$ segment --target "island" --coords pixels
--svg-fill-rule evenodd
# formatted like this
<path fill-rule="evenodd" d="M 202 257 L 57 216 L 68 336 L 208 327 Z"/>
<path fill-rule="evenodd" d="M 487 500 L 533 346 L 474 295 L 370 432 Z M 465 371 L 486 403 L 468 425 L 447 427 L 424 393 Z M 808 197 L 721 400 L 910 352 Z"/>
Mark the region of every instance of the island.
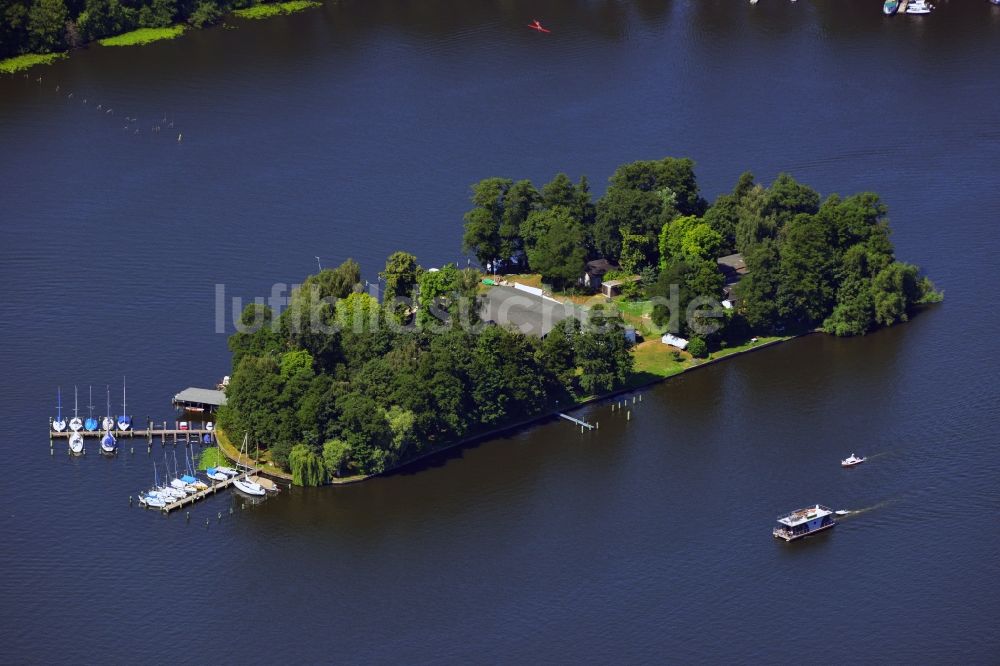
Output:
<path fill-rule="evenodd" d="M 465 215 L 463 247 L 482 267 L 422 268 L 414 255 L 399 250 L 389 257 L 376 285 L 363 288 L 361 267 L 352 260 L 309 276 L 292 291 L 282 312 L 255 302 L 242 311 L 237 332 L 229 338 L 233 369 L 219 421 L 223 442 L 246 438 L 262 463 L 288 472 L 296 485 L 354 481 L 382 474 L 449 447 L 543 418 L 583 403 L 664 379 L 707 362 L 814 331 L 851 337 L 906 321 L 916 310 L 943 298 L 916 266 L 896 260 L 884 204 L 875 193 L 825 197 L 784 173 L 766 188 L 745 172 L 732 190 L 710 204 L 700 195 L 692 159 L 668 158 L 624 164 L 613 173 L 605 194 L 594 202 L 586 177 L 574 182 L 563 173 L 539 188 L 529 181 L 490 177 L 472 186 L 472 207 Z"/>

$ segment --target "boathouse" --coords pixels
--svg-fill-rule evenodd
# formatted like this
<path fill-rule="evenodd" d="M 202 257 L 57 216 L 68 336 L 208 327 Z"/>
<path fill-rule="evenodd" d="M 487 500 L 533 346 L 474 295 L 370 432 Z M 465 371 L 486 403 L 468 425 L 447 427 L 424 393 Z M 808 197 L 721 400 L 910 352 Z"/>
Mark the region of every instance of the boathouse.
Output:
<path fill-rule="evenodd" d="M 226 396 L 224 391 L 220 390 L 190 387 L 183 390 L 174 396 L 172 402 L 174 406 L 179 407 L 192 412 L 214 412 L 221 406 L 226 404 Z"/>

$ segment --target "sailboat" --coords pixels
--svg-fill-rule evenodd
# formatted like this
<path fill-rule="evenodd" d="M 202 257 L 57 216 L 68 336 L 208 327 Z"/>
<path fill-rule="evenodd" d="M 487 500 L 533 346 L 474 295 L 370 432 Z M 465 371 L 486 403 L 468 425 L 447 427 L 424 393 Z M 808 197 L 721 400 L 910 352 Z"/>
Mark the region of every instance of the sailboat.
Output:
<path fill-rule="evenodd" d="M 106 386 L 107 400 L 106 414 L 102 420 L 102 428 L 106 431 L 110 431 L 114 429 L 115 423 L 114 419 L 110 413 L 110 393 L 109 386 Z"/>
<path fill-rule="evenodd" d="M 107 430 L 101 438 L 101 452 L 107 454 L 115 454 L 117 451 L 117 444 L 116 439 L 110 430 Z"/>
<path fill-rule="evenodd" d="M 79 454 L 83 453 L 84 447 L 84 439 L 82 434 L 78 432 L 74 432 L 70 435 L 69 442 L 69 449 L 74 454 Z"/>
<path fill-rule="evenodd" d="M 251 496 L 262 496 L 267 493 L 260 484 L 246 478 L 242 479 L 236 478 L 233 482 L 234 486 L 239 490 Z M 240 461 L 245 457 L 248 443 L 248 435 L 245 435 L 244 441 L 240 453 Z"/>
<path fill-rule="evenodd" d="M 156 464 L 154 461 L 154 486 L 146 495 L 147 502 L 151 497 L 160 503 L 149 503 L 148 501 L 149 506 L 155 506 L 162 507 L 174 501 L 175 497 L 164 489 L 159 486 L 158 475 L 156 468 Z"/>
<path fill-rule="evenodd" d="M 61 388 L 57 388 L 57 417 L 52 423 L 53 430 L 60 433 L 66 429 L 66 421 L 62 418 L 61 411 Z"/>
<path fill-rule="evenodd" d="M 175 488 L 181 490 L 190 495 L 196 493 L 199 489 L 190 483 L 182 479 L 179 474 L 176 455 L 176 451 L 174 451 L 174 479 L 170 480 L 170 485 Z"/>
<path fill-rule="evenodd" d="M 79 432 L 83 427 L 83 421 L 78 416 L 78 398 L 77 387 L 74 385 L 74 417 L 70 420 L 69 425 L 70 429 L 74 432 Z"/>
<path fill-rule="evenodd" d="M 125 414 L 126 407 L 125 402 L 125 382 L 123 377 L 123 391 L 122 414 L 118 417 L 117 424 L 119 431 L 125 431 L 131 426 L 131 417 Z"/>
<path fill-rule="evenodd" d="M 84 427 L 87 431 L 92 432 L 96 431 L 98 429 L 99 423 L 93 416 L 92 386 L 89 386 L 89 416 L 84 423 Z"/>
<path fill-rule="evenodd" d="M 185 449 L 186 475 L 180 477 L 181 480 L 199 490 L 204 490 L 208 488 L 207 484 L 197 478 L 195 474 L 191 460 L 188 455 L 187 448 Z"/>

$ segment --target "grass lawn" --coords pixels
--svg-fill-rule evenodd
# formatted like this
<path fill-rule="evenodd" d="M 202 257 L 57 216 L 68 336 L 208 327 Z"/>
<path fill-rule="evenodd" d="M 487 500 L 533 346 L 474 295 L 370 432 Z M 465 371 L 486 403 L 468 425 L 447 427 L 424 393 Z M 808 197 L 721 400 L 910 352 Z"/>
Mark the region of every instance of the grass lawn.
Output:
<path fill-rule="evenodd" d="M 322 4 L 308 0 L 293 0 L 288 2 L 261 4 L 247 8 L 234 11 L 233 14 L 239 18 L 248 19 L 262 19 L 284 14 L 288 14 L 319 6 Z"/>
<path fill-rule="evenodd" d="M 0 73 L 13 73 L 21 71 L 37 65 L 48 64 L 68 56 L 64 53 L 51 53 L 49 54 L 26 54 L 6 59 L 0 60 Z"/>
<path fill-rule="evenodd" d="M 756 342 L 747 342 L 742 345 L 725 348 L 710 354 L 710 359 L 716 359 L 738 353 L 773 342 L 787 340 L 792 336 L 775 336 L 773 337 L 759 337 Z"/>
<path fill-rule="evenodd" d="M 173 39 L 181 35 L 185 31 L 185 27 L 181 25 L 177 25 L 164 28 L 143 28 L 112 37 L 99 40 L 99 43 L 103 46 L 127 46 L 142 45 L 161 40 Z"/>

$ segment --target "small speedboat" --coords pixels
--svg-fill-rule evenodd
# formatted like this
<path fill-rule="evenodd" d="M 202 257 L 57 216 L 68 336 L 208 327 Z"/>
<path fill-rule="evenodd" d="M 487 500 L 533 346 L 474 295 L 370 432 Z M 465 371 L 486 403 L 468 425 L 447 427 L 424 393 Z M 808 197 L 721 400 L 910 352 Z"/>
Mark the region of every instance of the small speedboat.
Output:
<path fill-rule="evenodd" d="M 910 14 L 927 14 L 931 12 L 933 8 L 933 5 L 931 5 L 924 0 L 911 0 L 906 7 L 905 13 Z"/>
<path fill-rule="evenodd" d="M 864 462 L 865 462 L 866 458 L 864 457 L 858 457 L 853 453 L 847 458 L 842 460 L 841 463 L 842 467 L 848 467 L 855 466 Z"/>
<path fill-rule="evenodd" d="M 885 0 L 883 7 L 883 13 L 886 15 L 892 15 L 896 13 L 899 7 L 899 0 Z"/>
<path fill-rule="evenodd" d="M 266 491 L 264 489 L 260 484 L 248 480 L 238 479 L 233 481 L 233 485 L 239 490 L 251 496 L 264 496 Z"/>
<path fill-rule="evenodd" d="M 84 440 L 83 435 L 78 432 L 75 432 L 70 435 L 69 442 L 69 448 L 72 453 L 77 454 L 81 454 L 84 449 Z"/>
<path fill-rule="evenodd" d="M 851 511 L 844 509 L 840 509 L 842 510 L 836 510 L 834 513 L 839 516 L 845 516 L 851 513 L 849 512 Z"/>
<path fill-rule="evenodd" d="M 552 31 L 542 26 L 539 20 L 534 20 L 527 26 L 530 28 L 539 32 L 544 33 L 549 33 Z"/>

